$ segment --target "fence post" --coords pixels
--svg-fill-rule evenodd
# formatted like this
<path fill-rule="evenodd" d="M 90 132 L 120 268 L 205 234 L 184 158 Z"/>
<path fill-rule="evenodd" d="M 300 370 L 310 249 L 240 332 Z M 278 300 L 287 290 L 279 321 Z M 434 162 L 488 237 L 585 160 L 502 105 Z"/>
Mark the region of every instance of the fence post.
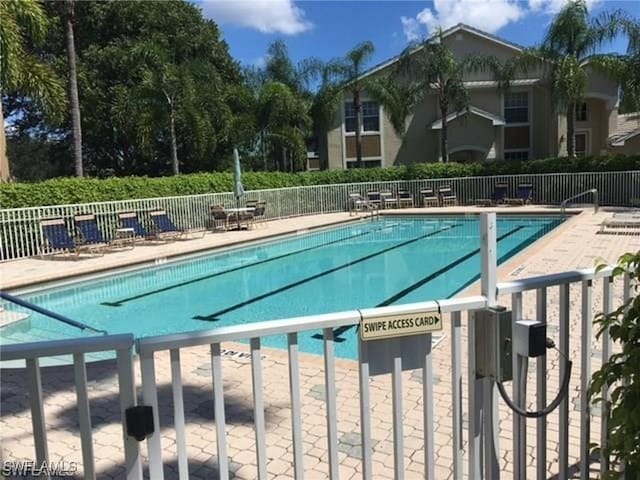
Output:
<path fill-rule="evenodd" d="M 474 380 L 473 384 L 474 393 L 473 418 L 473 423 L 476 427 L 473 434 L 480 439 L 479 447 L 476 451 L 475 465 L 482 464 L 484 467 L 483 471 L 476 471 L 480 478 L 488 480 L 499 480 L 500 474 L 498 457 L 499 453 L 499 420 L 497 392 L 494 379 L 485 377 Z M 481 293 L 487 300 L 487 307 L 497 306 L 497 226 L 495 213 L 481 213 L 480 218 L 481 248 Z M 469 338 L 469 346 L 476 343 L 476 338 Z M 480 333 L 478 329 L 474 328 L 474 332 Z"/>

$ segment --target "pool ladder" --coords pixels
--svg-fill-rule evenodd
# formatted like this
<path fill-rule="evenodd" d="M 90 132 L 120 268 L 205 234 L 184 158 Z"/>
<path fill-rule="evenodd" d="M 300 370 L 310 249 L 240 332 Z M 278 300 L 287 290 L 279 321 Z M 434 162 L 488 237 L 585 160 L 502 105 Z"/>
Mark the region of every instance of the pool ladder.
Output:
<path fill-rule="evenodd" d="M 378 220 L 380 216 L 379 211 L 380 210 L 377 206 L 371 210 L 371 213 L 369 217 L 371 222 L 373 222 L 374 218 Z"/>
<path fill-rule="evenodd" d="M 590 189 L 577 194 L 566 199 L 561 202 L 560 206 L 561 214 L 563 218 L 565 217 L 566 209 L 567 204 L 572 200 L 588 194 L 593 194 L 594 213 L 598 213 L 599 207 L 599 197 L 597 189 Z"/>
<path fill-rule="evenodd" d="M 83 330 L 88 330 L 105 335 L 109 335 L 107 331 L 95 328 L 68 318 L 64 316 L 31 303 L 20 298 L 9 294 L 3 291 L 0 291 L 0 298 L 7 301 L 52 318 L 66 324 Z"/>

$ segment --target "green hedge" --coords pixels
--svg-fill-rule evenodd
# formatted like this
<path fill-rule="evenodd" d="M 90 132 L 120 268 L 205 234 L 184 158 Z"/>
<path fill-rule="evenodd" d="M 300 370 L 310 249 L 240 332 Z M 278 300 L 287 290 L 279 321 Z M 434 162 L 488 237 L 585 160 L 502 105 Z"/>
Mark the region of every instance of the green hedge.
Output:
<path fill-rule="evenodd" d="M 308 185 L 438 178 L 508 174 L 615 171 L 640 169 L 640 155 L 616 155 L 614 156 L 590 157 L 577 159 L 555 158 L 519 162 L 515 161 L 503 161 L 467 164 L 450 163 L 444 164 L 428 163 L 388 168 L 338 170 L 298 173 L 264 172 L 248 172 L 243 175 L 244 189 L 251 190 Z M 15 208 L 32 206 L 81 203 L 115 200 L 172 196 L 232 191 L 232 173 L 203 173 L 160 178 L 130 177 L 95 179 L 59 178 L 36 183 L 22 183 L 0 184 L 0 208 Z"/>

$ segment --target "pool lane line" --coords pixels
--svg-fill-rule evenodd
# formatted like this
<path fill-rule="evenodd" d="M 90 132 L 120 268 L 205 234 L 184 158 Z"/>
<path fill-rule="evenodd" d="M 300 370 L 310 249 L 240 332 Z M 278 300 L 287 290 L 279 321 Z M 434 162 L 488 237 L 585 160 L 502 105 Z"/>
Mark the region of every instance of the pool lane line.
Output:
<path fill-rule="evenodd" d="M 498 265 L 504 261 L 508 260 L 512 256 L 541 238 L 542 237 L 534 238 L 528 237 L 527 239 L 521 242 L 510 250 L 501 256 L 497 260 Z M 482 276 L 479 274 L 473 277 L 450 295 L 454 296 L 472 284 Z M 542 236 L 547 233 L 546 231 Z"/>
<path fill-rule="evenodd" d="M 457 259 L 438 270 L 432 273 L 408 287 L 402 290 L 393 296 L 376 305 L 375 308 L 388 306 L 407 295 L 416 289 L 431 281 L 472 257 L 480 252 L 479 248 Z M 340 335 L 357 325 L 346 325 L 341 327 L 334 329 L 334 341 L 344 341 L 338 339 Z M 521 225 L 497 238 L 496 243 L 508 237 L 526 227 Z M 322 335 L 316 334 L 311 337 L 317 339 L 324 339 Z M 478 275 L 471 281 L 465 284 L 466 287 L 480 276 Z M 525 242 L 521 242 L 518 246 L 508 252 L 508 254 L 512 252 Z M 503 259 L 505 255 L 499 258 Z M 460 288 L 456 293 L 461 290 Z"/>
<path fill-rule="evenodd" d="M 306 252 L 337 243 L 367 235 L 399 224 L 395 223 L 364 232 L 359 233 L 345 238 L 333 240 L 327 243 L 305 248 L 270 258 L 232 268 L 186 281 L 170 285 L 165 287 L 122 299 L 109 302 L 102 302 L 101 305 L 115 307 L 121 306 L 125 303 L 142 298 L 185 286 L 219 276 L 241 270 L 247 268 L 263 264 L 297 254 Z"/>
<path fill-rule="evenodd" d="M 426 284 L 467 260 L 480 253 L 481 249 L 478 248 L 457 259 L 436 271 L 428 275 L 380 303 L 376 305 L 376 308 L 390 305 L 417 289 Z M 511 236 L 526 227 L 521 225 L 502 235 L 496 239 L 496 243 Z"/>
<path fill-rule="evenodd" d="M 219 316 L 238 309 L 261 300 L 304 284 L 343 269 L 363 262 L 388 252 L 405 246 L 449 230 L 460 225 L 454 224 L 412 239 L 392 246 L 357 259 L 353 261 L 343 264 L 283 286 L 276 289 L 254 297 L 208 315 L 198 315 L 191 318 L 206 321 L 215 321 Z"/>

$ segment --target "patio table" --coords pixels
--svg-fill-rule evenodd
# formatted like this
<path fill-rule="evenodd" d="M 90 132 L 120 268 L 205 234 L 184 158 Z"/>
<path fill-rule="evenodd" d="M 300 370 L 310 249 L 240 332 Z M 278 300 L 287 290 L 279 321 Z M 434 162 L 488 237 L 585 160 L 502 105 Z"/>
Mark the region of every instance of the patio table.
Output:
<path fill-rule="evenodd" d="M 241 207 L 237 208 L 225 208 L 225 212 L 230 213 L 236 213 L 237 227 L 230 230 L 240 230 L 242 229 L 240 223 L 240 214 L 243 213 L 251 213 L 255 211 L 255 207 Z M 247 226 L 245 229 L 249 228 Z"/>

